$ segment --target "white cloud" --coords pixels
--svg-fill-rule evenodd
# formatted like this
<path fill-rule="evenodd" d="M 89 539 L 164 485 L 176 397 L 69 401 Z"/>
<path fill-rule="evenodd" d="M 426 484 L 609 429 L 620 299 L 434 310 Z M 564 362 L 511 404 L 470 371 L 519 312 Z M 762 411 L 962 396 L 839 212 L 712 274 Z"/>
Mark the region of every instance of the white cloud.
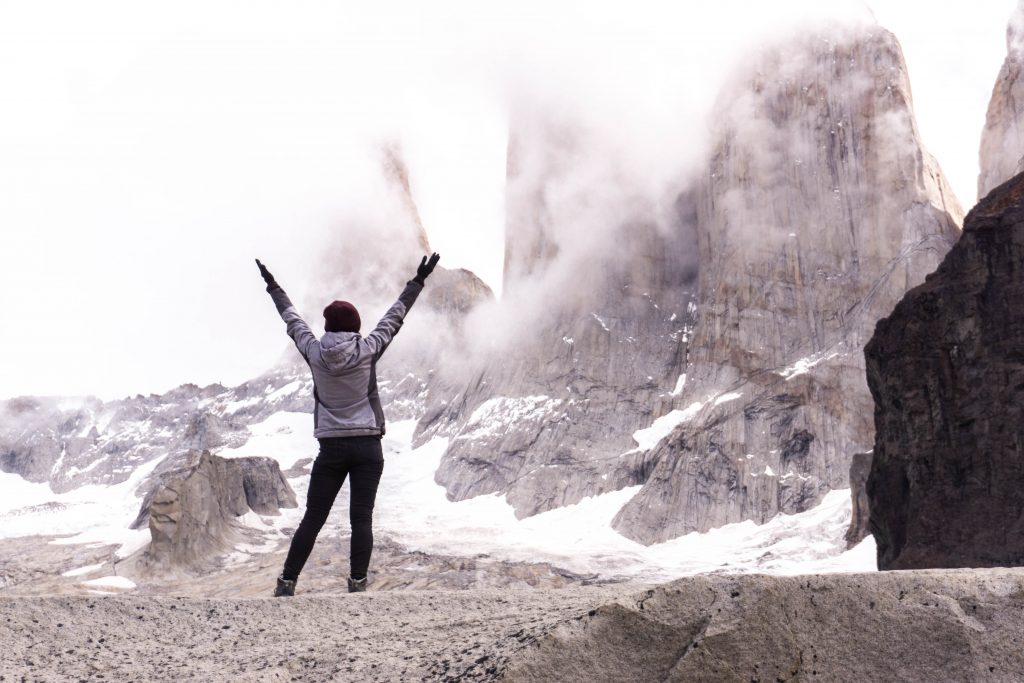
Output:
<path fill-rule="evenodd" d="M 258 255 L 276 268 L 295 300 L 311 287 L 301 279 L 338 222 L 350 215 L 368 190 L 367 170 L 375 167 L 374 144 L 383 137 L 401 138 L 424 222 L 446 265 L 472 267 L 494 286 L 500 283 L 506 114 L 524 99 L 586 113 L 617 137 L 611 146 L 637 151 L 624 156 L 658 176 L 670 174 L 705 132 L 696 124 L 716 95 L 718 81 L 752 45 L 784 28 L 828 14 L 849 19 L 862 14 L 861 3 L 754 3 L 725 0 L 697 10 L 682 2 L 437 2 L 330 3 L 212 2 L 196 3 L 52 2 L 26 1 L 0 4 L 0 308 L 4 316 L 0 396 L 34 393 L 113 395 L 160 390 L 185 381 L 242 381 L 275 361 L 286 343 L 251 259 Z M 943 164 L 959 194 L 974 186 L 978 137 L 989 89 L 1003 55 L 1003 31 L 1013 3 L 992 1 L 961 9 L 892 0 L 871 3 L 879 19 L 904 41 L 925 142 Z"/>

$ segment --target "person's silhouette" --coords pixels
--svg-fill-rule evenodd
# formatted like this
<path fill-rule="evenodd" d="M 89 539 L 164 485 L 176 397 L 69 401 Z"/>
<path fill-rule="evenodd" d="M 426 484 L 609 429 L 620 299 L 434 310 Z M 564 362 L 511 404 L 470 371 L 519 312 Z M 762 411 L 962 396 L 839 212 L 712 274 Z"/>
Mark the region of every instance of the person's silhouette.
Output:
<path fill-rule="evenodd" d="M 393 339 L 440 257 L 436 253 L 423 258 L 414 277 L 377 325 L 365 338 L 359 334 L 361 323 L 357 308 L 347 301 L 334 301 L 324 309 L 325 334 L 318 340 L 266 267 L 257 259 L 257 265 L 289 334 L 310 368 L 314 383 L 314 435 L 321 444 L 311 472 L 305 514 L 294 536 L 274 593 L 277 597 L 294 595 L 296 582 L 346 477 L 350 477 L 351 566 L 348 588 L 351 593 L 366 590 L 368 568 L 373 546 L 372 517 L 376 494 L 383 468 L 381 439 L 385 431 L 385 421 L 377 390 L 376 364 Z"/>

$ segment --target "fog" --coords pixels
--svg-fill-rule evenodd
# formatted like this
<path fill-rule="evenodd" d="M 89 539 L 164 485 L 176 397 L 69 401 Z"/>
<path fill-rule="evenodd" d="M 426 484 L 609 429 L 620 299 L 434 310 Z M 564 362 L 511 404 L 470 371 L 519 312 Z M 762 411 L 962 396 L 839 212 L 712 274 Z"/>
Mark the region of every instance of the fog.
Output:
<path fill-rule="evenodd" d="M 408 167 L 410 188 L 432 248 L 442 253 L 442 266 L 470 268 L 498 293 L 502 292 L 508 135 L 535 135 L 538 129 L 571 131 L 572 164 L 550 191 L 559 238 L 573 259 L 604 254 L 622 218 L 640 204 L 658 226 L 670 221 L 671 193 L 699 169 L 710 141 L 707 116 L 723 82 L 759 45 L 824 20 L 863 22 L 869 16 L 860 3 L 781 2 L 768 6 L 731 0 L 698 11 L 668 2 L 553 3 L 385 2 L 369 7 L 352 3 L 228 3 L 176 4 L 7 2 L 0 9 L 0 276 L 0 302 L 5 314 L 0 361 L 0 397 L 22 394 L 95 394 L 105 397 L 164 390 L 185 381 L 237 383 L 261 372 L 281 357 L 283 330 L 252 261 L 261 257 L 307 314 L 316 315 L 320 298 L 352 298 L 350 273 L 363 272 L 377 244 L 386 243 L 396 262 L 371 278 L 383 301 L 416 271 L 415 248 L 387 231 L 409 219 L 400 197 L 381 175 L 381 149 L 397 144 Z M 971 205 L 978 141 L 987 97 L 1005 51 L 1002 39 L 1013 2 L 980 3 L 967 15 L 935 6 L 924 15 L 916 3 L 875 2 L 875 15 L 904 42 L 924 140 L 948 173 L 964 205 Z M 953 49 L 952 30 L 979 37 L 971 50 Z M 929 57 L 941 50 L 957 67 L 938 72 Z M 362 293 L 368 322 L 379 302 Z M 537 154 L 569 142 L 557 136 Z M 979 36 L 998 36 L 995 49 Z"/>

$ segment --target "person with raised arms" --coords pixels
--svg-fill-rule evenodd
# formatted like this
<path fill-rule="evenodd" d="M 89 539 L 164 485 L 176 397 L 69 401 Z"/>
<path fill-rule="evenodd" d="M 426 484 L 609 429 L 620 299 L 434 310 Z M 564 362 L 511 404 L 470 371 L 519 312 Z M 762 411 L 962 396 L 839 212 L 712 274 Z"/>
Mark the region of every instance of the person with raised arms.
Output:
<path fill-rule="evenodd" d="M 392 341 L 440 258 L 436 253 L 423 258 L 415 275 L 373 330 L 364 337 L 360 334 L 361 322 L 357 308 L 347 301 L 334 301 L 324 309 L 325 333 L 318 340 L 270 272 L 257 258 L 257 265 L 289 335 L 310 368 L 314 384 L 314 436 L 319 442 L 319 452 L 312 466 L 305 513 L 295 533 L 274 593 L 276 597 L 293 596 L 297 580 L 346 478 L 350 479 L 350 510 L 351 536 L 349 592 L 365 591 L 368 583 L 367 574 L 373 547 L 372 516 L 377 490 L 384 466 L 381 440 L 385 432 L 385 420 L 377 389 L 376 364 Z"/>

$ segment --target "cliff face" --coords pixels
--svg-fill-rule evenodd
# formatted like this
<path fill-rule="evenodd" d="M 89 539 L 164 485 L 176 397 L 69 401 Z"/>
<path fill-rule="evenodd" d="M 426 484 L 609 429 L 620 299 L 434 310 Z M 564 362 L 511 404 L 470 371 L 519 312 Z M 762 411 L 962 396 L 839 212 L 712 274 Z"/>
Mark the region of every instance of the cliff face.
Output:
<path fill-rule="evenodd" d="M 876 443 L 867 489 L 870 500 L 870 524 L 877 543 L 879 569 L 950 567 L 1014 566 L 1024 562 L 1024 354 L 1024 175 L 1019 175 L 990 193 L 967 217 L 961 239 L 926 283 L 910 292 L 889 317 L 881 321 L 866 351 L 868 383 L 875 400 Z"/>
<path fill-rule="evenodd" d="M 935 162 L 921 147 L 916 131 L 906 70 L 896 39 L 878 28 L 850 35 L 807 38 L 763 54 L 752 74 L 721 98 L 719 144 L 695 196 L 700 255 L 700 303 L 690 353 L 680 426 L 652 452 L 655 468 L 642 490 L 617 514 L 615 528 L 646 544 L 747 519 L 761 523 L 777 514 L 799 512 L 815 505 L 829 488 L 847 488 L 851 455 L 871 448 L 871 407 L 860 350 L 880 317 L 937 265 L 957 236 L 961 211 Z"/>
<path fill-rule="evenodd" d="M 649 470 L 647 455 L 630 436 L 672 407 L 676 388 L 684 368 L 695 274 L 692 260 L 680 257 L 694 250 L 694 238 L 677 211 L 662 222 L 650 200 L 591 181 L 603 164 L 579 129 L 546 122 L 522 125 L 513 137 L 509 150 L 504 298 L 486 327 L 490 345 L 466 361 L 469 367 L 451 375 L 447 390 L 433 394 L 419 427 L 418 440 L 440 435 L 449 438 L 448 448 L 435 477 L 454 501 L 489 493 L 502 493 L 522 517 L 644 481 Z"/>
<path fill-rule="evenodd" d="M 1020 123 L 1024 114 L 1024 3 L 1019 3 L 1008 25 L 1006 34 L 1007 54 L 994 86 L 982 134 L 979 158 L 978 199 L 985 197 L 990 191 L 1024 169 L 1024 129 Z"/>

